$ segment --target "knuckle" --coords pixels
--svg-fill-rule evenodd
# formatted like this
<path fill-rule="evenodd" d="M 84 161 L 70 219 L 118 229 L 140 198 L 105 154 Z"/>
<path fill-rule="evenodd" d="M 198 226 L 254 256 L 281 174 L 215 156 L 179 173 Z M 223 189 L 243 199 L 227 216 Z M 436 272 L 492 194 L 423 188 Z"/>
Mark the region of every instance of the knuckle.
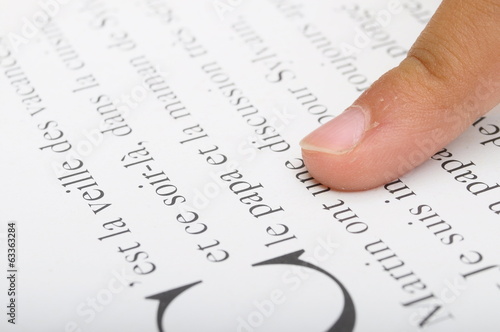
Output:
<path fill-rule="evenodd" d="M 450 41 L 445 42 L 427 41 L 421 45 L 415 45 L 410 51 L 408 55 L 408 60 L 412 62 L 416 69 L 428 76 L 427 78 L 437 84 L 443 85 L 445 87 L 452 83 L 457 83 L 457 79 L 464 74 L 467 69 L 466 61 L 467 63 L 467 57 L 466 52 L 461 52 L 456 50 L 457 47 Z"/>

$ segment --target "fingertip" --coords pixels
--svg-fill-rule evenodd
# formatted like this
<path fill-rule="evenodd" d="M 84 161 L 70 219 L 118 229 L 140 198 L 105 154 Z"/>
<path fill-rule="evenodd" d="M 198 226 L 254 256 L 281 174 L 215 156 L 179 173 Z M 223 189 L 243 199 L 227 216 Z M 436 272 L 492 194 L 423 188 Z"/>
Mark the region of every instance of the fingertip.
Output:
<path fill-rule="evenodd" d="M 384 183 L 384 180 L 376 176 L 372 176 L 370 171 L 367 171 L 366 168 L 370 169 L 370 164 L 349 154 L 337 155 L 326 152 L 310 150 L 302 148 L 302 155 L 304 162 L 308 171 L 317 181 L 330 188 L 339 191 L 362 191 L 374 188 Z"/>
<path fill-rule="evenodd" d="M 370 189 L 391 182 L 424 162 L 463 132 L 473 121 L 499 103 L 500 92 L 496 78 L 500 72 L 500 65 L 496 51 L 500 42 L 495 29 L 484 30 L 487 24 L 464 26 L 462 17 L 468 17 L 497 26 L 493 8 L 480 12 L 474 2 L 464 2 L 457 8 L 452 0 L 444 1 L 435 16 L 434 24 L 430 24 L 418 39 L 407 58 L 397 67 L 386 73 L 358 98 L 350 108 L 306 137 L 301 143 L 303 159 L 310 174 L 321 183 L 333 189 L 344 191 L 358 191 Z M 477 39 L 492 47 L 472 48 L 470 42 Z M 447 21 L 447 25 L 435 23 Z M 448 26 L 457 28 L 451 32 Z M 477 91 L 488 91 L 478 95 Z M 465 55 L 458 58 L 457 54 Z"/>

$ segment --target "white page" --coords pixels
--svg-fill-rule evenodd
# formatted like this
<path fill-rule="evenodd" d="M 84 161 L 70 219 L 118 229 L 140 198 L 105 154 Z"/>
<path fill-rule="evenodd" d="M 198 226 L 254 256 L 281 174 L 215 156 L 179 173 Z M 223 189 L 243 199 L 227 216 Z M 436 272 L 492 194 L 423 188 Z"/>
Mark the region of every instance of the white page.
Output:
<path fill-rule="evenodd" d="M 0 126 L 1 242 L 1 331 L 420 331 L 494 331 L 500 326 L 500 261 L 498 237 L 500 233 L 500 171 L 498 167 L 500 108 L 494 109 L 450 145 L 446 151 L 389 186 L 358 193 L 333 192 L 310 178 L 300 159 L 299 140 L 318 125 L 343 111 L 371 82 L 401 61 L 439 2 L 406 0 L 400 6 L 384 1 L 339 2 L 305 1 L 64 1 L 29 2 L 2 1 L 1 24 Z M 9 263 L 9 227 L 15 228 L 15 255 Z M 469 170 L 478 177 L 463 183 L 454 178 Z"/>

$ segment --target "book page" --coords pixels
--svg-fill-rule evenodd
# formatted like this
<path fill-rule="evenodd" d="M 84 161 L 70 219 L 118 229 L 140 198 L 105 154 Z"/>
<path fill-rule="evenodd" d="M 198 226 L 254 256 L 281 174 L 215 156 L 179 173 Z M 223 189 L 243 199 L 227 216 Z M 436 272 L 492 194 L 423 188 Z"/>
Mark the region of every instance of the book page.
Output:
<path fill-rule="evenodd" d="M 494 331 L 500 327 L 500 243 L 500 111 L 498 107 L 476 121 L 464 134 L 421 166 L 397 180 L 371 191 L 351 193 L 334 191 L 313 180 L 304 165 L 298 143 L 310 131 L 341 113 L 384 72 L 399 64 L 436 9 L 440 1 L 409 0 L 393 1 L 214 0 L 200 1 L 160 0 L 116 1 L 93 0 L 1 1 L 0 36 L 0 182 L 1 186 L 0 239 L 2 331 L 469 331 Z M 430 143 L 425 141 L 409 158 L 419 158 Z M 403 168 L 412 161 L 400 159 Z M 477 91 L 477 99 L 489 91 Z"/>

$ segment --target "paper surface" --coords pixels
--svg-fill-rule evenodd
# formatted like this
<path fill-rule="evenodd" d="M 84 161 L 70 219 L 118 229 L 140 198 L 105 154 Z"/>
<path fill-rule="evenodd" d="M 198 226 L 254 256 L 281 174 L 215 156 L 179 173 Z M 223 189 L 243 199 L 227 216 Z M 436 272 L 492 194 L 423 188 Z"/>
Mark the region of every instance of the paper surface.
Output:
<path fill-rule="evenodd" d="M 381 74 L 399 63 L 439 3 L 419 0 L 338 2 L 261 0 L 257 1 L 54 1 L 33 2 L 2 1 L 0 20 L 0 111 L 1 260 L 1 331 L 491 331 L 499 329 L 500 285 L 500 167 L 500 108 L 493 109 L 438 155 L 399 180 L 380 188 L 362 193 L 334 192 L 312 180 L 302 162 L 298 142 L 304 135 L 341 112 Z"/>

